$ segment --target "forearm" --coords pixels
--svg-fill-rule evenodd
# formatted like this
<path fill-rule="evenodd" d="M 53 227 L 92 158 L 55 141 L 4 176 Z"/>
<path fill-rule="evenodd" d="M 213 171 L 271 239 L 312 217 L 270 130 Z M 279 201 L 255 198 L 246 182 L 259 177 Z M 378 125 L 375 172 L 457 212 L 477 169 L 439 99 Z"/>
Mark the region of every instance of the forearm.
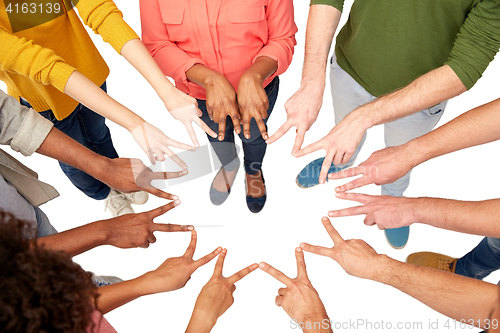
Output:
<path fill-rule="evenodd" d="M 268 78 L 276 71 L 278 67 L 278 63 L 274 60 L 270 58 L 265 56 L 260 56 L 262 57 L 257 58 L 255 62 L 248 68 L 242 76 L 241 79 L 254 79 L 261 83 L 262 83 Z"/>
<path fill-rule="evenodd" d="M 76 100 L 102 116 L 125 128 L 130 132 L 145 122 L 143 119 L 113 99 L 92 82 L 80 73 L 75 71 L 70 77 L 66 84 L 64 92 Z"/>
<path fill-rule="evenodd" d="M 98 310 L 105 314 L 127 303 L 147 294 L 144 287 L 144 275 L 135 279 L 130 280 L 109 285 L 101 287 L 98 290 L 99 296 L 96 301 Z"/>
<path fill-rule="evenodd" d="M 370 103 L 364 105 L 353 112 L 353 116 L 364 120 L 368 128 L 377 125 L 393 121 L 429 108 L 442 102 L 458 95 L 466 91 L 466 87 L 452 69 L 448 66 L 444 65 L 420 77 L 407 86 L 390 94 L 381 97 Z"/>
<path fill-rule="evenodd" d="M 323 90 L 325 85 L 327 61 L 333 38 L 341 17 L 341 12 L 333 6 L 323 5 L 312 5 L 310 7 L 306 33 L 305 52 L 301 86 L 312 83 L 321 84 Z"/>
<path fill-rule="evenodd" d="M 38 149 L 37 153 L 50 157 L 79 169 L 98 179 L 103 179 L 102 174 L 109 171 L 109 159 L 97 154 L 85 147 L 55 128 L 53 128 Z"/>
<path fill-rule="evenodd" d="M 374 280 L 394 287 L 416 299 L 437 311 L 449 317 L 457 320 L 474 321 L 475 325 L 482 324 L 487 320 L 493 307 L 498 301 L 498 287 L 492 284 L 431 268 L 402 263 L 385 256 L 380 256 L 382 270 Z"/>
<path fill-rule="evenodd" d="M 126 43 L 121 50 L 121 54 L 151 85 L 162 100 L 166 101 L 176 89 L 163 73 L 142 42 L 138 39 L 133 39 Z"/>
<path fill-rule="evenodd" d="M 213 84 L 214 79 L 222 75 L 222 74 L 201 64 L 196 64 L 189 69 L 186 73 L 188 80 L 201 86 L 206 89 L 208 85 Z"/>
<path fill-rule="evenodd" d="M 463 114 L 444 125 L 423 136 L 413 140 L 404 145 L 406 150 L 414 152 L 415 166 L 430 159 L 456 151 L 470 147 L 487 143 L 500 139 L 500 131 L 497 130 L 500 126 L 500 118 L 499 114 L 500 108 L 500 98 L 487 104 L 478 107 Z"/>
<path fill-rule="evenodd" d="M 489 237 L 500 238 L 500 226 L 498 222 L 500 219 L 500 199 L 473 202 L 431 198 L 419 198 L 414 200 L 415 206 L 414 210 L 418 222 L 434 226 L 439 228 Z"/>
<path fill-rule="evenodd" d="M 71 256 L 76 256 L 98 246 L 105 245 L 106 243 L 106 234 L 100 226 L 100 222 L 96 222 L 48 236 L 36 239 L 39 246 L 43 246 L 47 249 L 53 251 L 63 251 L 67 253 Z"/>
<path fill-rule="evenodd" d="M 209 333 L 215 325 L 216 321 L 210 316 L 205 313 L 205 312 L 198 309 L 197 310 L 196 305 L 185 333 Z"/>

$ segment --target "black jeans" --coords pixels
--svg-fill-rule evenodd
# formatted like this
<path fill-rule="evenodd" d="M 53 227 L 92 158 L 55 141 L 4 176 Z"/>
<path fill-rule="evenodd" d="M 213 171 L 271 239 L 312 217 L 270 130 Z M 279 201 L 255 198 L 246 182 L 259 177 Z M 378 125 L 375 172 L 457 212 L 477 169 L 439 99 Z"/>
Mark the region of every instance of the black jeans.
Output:
<path fill-rule="evenodd" d="M 261 170 L 263 160 L 266 151 L 267 145 L 260 132 L 255 120 L 252 117 L 250 125 L 250 138 L 246 140 L 241 129 L 239 136 L 242 141 L 244 156 L 244 164 L 246 173 L 253 175 L 257 173 Z M 227 171 L 232 171 L 237 165 L 234 161 L 237 157 L 237 153 L 234 141 L 234 126 L 229 115 L 226 120 L 226 124 L 224 140 L 220 141 L 207 135 L 209 140 L 221 163 Z M 277 97 L 279 89 L 279 78 L 278 76 L 265 87 L 265 90 L 269 100 L 268 117 L 263 119 L 267 130 L 267 122 L 273 110 Z M 198 105 L 203 114 L 200 118 L 214 131 L 218 133 L 219 124 L 210 119 L 206 107 L 206 100 L 198 100 Z"/>

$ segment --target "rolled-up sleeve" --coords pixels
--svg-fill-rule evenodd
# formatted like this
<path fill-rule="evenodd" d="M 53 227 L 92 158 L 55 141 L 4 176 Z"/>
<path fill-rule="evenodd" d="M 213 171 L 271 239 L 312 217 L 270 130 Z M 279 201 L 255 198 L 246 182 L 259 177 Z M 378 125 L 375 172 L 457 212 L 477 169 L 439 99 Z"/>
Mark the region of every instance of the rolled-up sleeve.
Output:
<path fill-rule="evenodd" d="M 140 0 L 140 7 L 142 31 L 142 41 L 165 75 L 174 79 L 175 81 L 184 83 L 186 86 L 189 82 L 185 73 L 196 64 L 208 65 L 201 58 L 193 58 L 181 49 L 175 43 L 170 40 L 166 27 L 162 20 L 160 8 L 157 0 Z"/>
<path fill-rule="evenodd" d="M 500 4 L 498 0 L 483 0 L 473 7 L 458 34 L 449 58 L 446 64 L 450 66 L 460 79 L 467 89 L 471 89 L 494 58 L 500 47 Z"/>
<path fill-rule="evenodd" d="M 33 154 L 40 146 L 49 134 L 53 126 L 52 122 L 46 119 L 33 110 L 23 106 L 14 98 L 6 94 L 0 90 L 0 144 L 5 145 L 10 145 L 13 150 L 20 152 L 25 156 Z"/>
<path fill-rule="evenodd" d="M 7 72 L 13 72 L 28 77 L 35 83 L 47 85 L 52 85 L 62 93 L 70 76 L 76 69 L 68 64 L 52 50 L 40 46 L 25 38 L 20 38 L 5 31 L 0 29 L 0 60 L 1 70 Z"/>
<path fill-rule="evenodd" d="M 135 32 L 123 19 L 123 14 L 111 0 L 80 0 L 76 6 L 80 16 L 85 24 L 91 28 L 96 34 L 98 34 L 120 54 L 123 47 L 127 42 L 133 39 L 139 39 L 139 36 Z"/>
<path fill-rule="evenodd" d="M 310 5 L 327 5 L 332 6 L 336 8 L 340 11 L 342 12 L 343 10 L 344 0 L 311 0 L 310 3 Z"/>
<path fill-rule="evenodd" d="M 298 30 L 294 20 L 294 15 L 293 0 L 271 0 L 268 5 L 266 16 L 268 24 L 269 34 L 268 42 L 258 53 L 253 60 L 254 63 L 258 57 L 267 56 L 278 62 L 278 68 L 275 74 L 280 75 L 287 70 L 292 60 L 296 43 L 295 35 Z"/>

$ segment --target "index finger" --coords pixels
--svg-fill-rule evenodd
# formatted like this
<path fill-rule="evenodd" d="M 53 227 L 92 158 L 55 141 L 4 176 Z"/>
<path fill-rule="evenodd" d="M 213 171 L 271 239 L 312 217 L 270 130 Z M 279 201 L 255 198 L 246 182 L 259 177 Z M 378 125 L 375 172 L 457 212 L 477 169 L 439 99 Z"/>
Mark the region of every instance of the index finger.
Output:
<path fill-rule="evenodd" d="M 222 116 L 219 121 L 219 131 L 218 140 L 220 141 L 224 140 L 226 127 L 226 122 L 227 116 Z"/>
<path fill-rule="evenodd" d="M 195 250 L 196 250 L 197 236 L 197 234 L 195 230 L 192 230 L 191 233 L 191 240 L 189 245 L 184 255 L 185 256 L 191 259 L 193 258 Z"/>
<path fill-rule="evenodd" d="M 171 150 L 167 147 L 165 145 L 162 149 L 167 155 L 170 158 L 178 165 L 183 169 L 187 169 L 187 165 Z"/>
<path fill-rule="evenodd" d="M 258 268 L 260 266 L 257 264 L 253 264 L 249 266 L 232 275 L 232 276 L 228 278 L 228 282 L 232 284 L 233 284 L 239 281 L 252 272 Z"/>
<path fill-rule="evenodd" d="M 296 248 L 295 253 L 297 264 L 297 277 L 307 277 L 307 273 L 306 266 L 304 258 L 304 254 L 301 248 Z"/>
<path fill-rule="evenodd" d="M 375 197 L 375 196 L 363 194 L 353 193 L 349 193 L 341 192 L 343 193 L 338 193 L 337 192 L 336 197 L 344 200 L 354 201 L 358 202 L 362 204 L 367 204 L 371 202 Z"/>
<path fill-rule="evenodd" d="M 292 281 L 290 278 L 280 271 L 276 269 L 272 266 L 264 262 L 261 262 L 259 266 L 260 269 L 274 277 L 274 278 L 288 286 L 291 285 Z"/>
<path fill-rule="evenodd" d="M 297 151 L 294 155 L 296 157 L 301 157 L 303 156 L 319 150 L 322 149 L 323 149 L 323 145 L 321 141 L 321 140 L 317 142 L 309 145 L 306 147 Z"/>
<path fill-rule="evenodd" d="M 153 233 L 154 231 L 169 232 L 185 232 L 189 231 L 194 230 L 193 226 L 171 224 L 155 223 L 152 229 Z"/>
<path fill-rule="evenodd" d="M 344 240 L 337 231 L 332 225 L 330 221 L 327 217 L 323 217 L 322 220 L 322 222 L 324 226 L 334 243 L 334 245 L 344 242 Z"/>
<path fill-rule="evenodd" d="M 263 139 L 266 140 L 269 138 L 267 132 L 266 124 L 265 123 L 260 113 L 256 112 L 254 116 L 254 118 L 261 133 Z"/>
<path fill-rule="evenodd" d="M 196 118 L 195 121 L 195 123 L 209 135 L 213 138 L 217 138 L 217 134 L 203 121 L 199 118 Z"/>
<path fill-rule="evenodd" d="M 290 120 L 288 120 L 266 141 L 267 144 L 271 144 L 278 140 L 279 139 L 290 130 L 291 126 L 292 128 L 293 126 Z"/>
<path fill-rule="evenodd" d="M 334 179 L 334 180 L 338 179 L 342 179 L 350 177 L 353 177 L 364 173 L 365 169 L 364 167 L 358 167 L 360 166 L 352 168 L 351 168 L 340 171 L 341 172 L 332 173 L 328 175 L 329 179 Z"/>
<path fill-rule="evenodd" d="M 179 205 L 180 205 L 180 200 L 176 200 L 157 208 L 149 211 L 145 213 L 152 220 L 155 218 L 160 216 Z"/>
<path fill-rule="evenodd" d="M 218 276 L 222 277 L 223 267 L 225 259 L 227 253 L 227 249 L 222 249 L 222 250 L 217 261 L 215 265 L 214 272 L 213 276 Z"/>
<path fill-rule="evenodd" d="M 184 124 L 190 138 L 193 143 L 194 147 L 197 148 L 200 146 L 198 141 L 193 127 L 192 126 L 191 121 L 188 121 L 188 122 Z"/>

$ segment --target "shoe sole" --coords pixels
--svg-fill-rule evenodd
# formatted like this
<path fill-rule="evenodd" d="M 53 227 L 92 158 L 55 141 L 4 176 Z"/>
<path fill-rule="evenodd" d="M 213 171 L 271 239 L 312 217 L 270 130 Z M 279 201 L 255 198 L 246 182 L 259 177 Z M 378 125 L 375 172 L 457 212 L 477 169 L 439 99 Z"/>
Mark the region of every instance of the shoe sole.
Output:
<path fill-rule="evenodd" d="M 392 244 L 391 243 L 387 237 L 386 233 L 384 231 L 384 235 L 388 244 L 394 249 L 399 250 L 405 248 L 408 243 L 408 241 L 402 246 L 401 247 L 397 247 Z M 409 237 L 408 238 L 409 240 Z"/>
<path fill-rule="evenodd" d="M 307 187 L 301 185 L 298 180 L 298 176 L 296 179 L 296 183 L 299 188 L 306 189 L 312 188 L 317 186 L 321 184 L 319 183 L 318 183 L 314 185 Z"/>

